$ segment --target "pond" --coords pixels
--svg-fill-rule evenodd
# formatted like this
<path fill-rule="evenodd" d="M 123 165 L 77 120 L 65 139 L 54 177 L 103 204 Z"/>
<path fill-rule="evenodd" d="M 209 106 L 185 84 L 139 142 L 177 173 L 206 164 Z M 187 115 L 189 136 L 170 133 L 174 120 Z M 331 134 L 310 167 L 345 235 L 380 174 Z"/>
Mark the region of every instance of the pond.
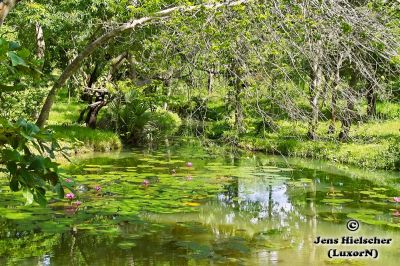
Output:
<path fill-rule="evenodd" d="M 371 172 L 345 167 L 339 168 L 322 162 L 294 159 L 292 160 L 260 154 L 232 153 L 228 151 L 212 152 L 197 146 L 188 145 L 156 150 L 136 150 L 96 155 L 76 160 L 65 169 L 65 175 L 76 188 L 76 199 L 51 200 L 48 207 L 24 206 L 23 195 L 12 193 L 4 181 L 0 186 L 0 265 L 333 265 L 397 265 L 400 251 L 400 204 L 393 201 L 399 195 L 399 173 Z M 345 236 L 371 238 L 392 238 L 391 245 L 368 244 L 364 245 L 314 244 L 317 236 L 333 239 Z M 361 251 L 367 249 L 376 249 L 379 254 L 379 258 L 343 257 L 328 258 L 329 249 Z M 360 222 L 359 230 L 350 232 L 345 225 L 350 218 Z"/>

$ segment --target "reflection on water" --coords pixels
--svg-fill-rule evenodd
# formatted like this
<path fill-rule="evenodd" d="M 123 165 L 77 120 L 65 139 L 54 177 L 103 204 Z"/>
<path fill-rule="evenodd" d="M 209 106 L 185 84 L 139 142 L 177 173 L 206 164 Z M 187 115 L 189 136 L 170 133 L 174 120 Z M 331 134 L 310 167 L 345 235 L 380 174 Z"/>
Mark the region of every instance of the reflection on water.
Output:
<path fill-rule="evenodd" d="M 1 186 L 0 241 L 0 265 L 249 265 L 330 265 L 334 263 L 344 265 L 396 265 L 400 249 L 399 229 L 400 225 L 399 207 L 393 201 L 393 197 L 400 195 L 395 186 L 382 185 L 377 182 L 337 174 L 305 167 L 305 161 L 299 166 L 278 160 L 274 157 L 260 155 L 240 158 L 229 156 L 211 156 L 203 150 L 197 150 L 195 154 L 192 147 L 150 154 L 139 152 L 103 155 L 86 159 L 68 170 L 78 187 L 82 206 L 75 206 L 63 201 L 55 201 L 46 209 L 23 206 L 23 201 L 8 191 L 6 184 Z M 379 260 L 346 258 L 339 260 L 328 259 L 327 251 L 334 246 L 313 244 L 317 236 L 331 238 L 347 236 L 374 236 L 392 238 L 394 243 L 389 246 L 335 246 L 339 249 L 355 249 L 376 248 L 380 253 Z M 349 232 L 346 228 L 346 222 L 350 217 L 360 221 L 362 227 L 356 232 Z M 192 168 L 184 166 L 187 161 L 194 163 Z M 149 181 L 149 186 L 142 185 L 144 179 Z M 95 186 L 101 186 L 101 192 L 95 190 Z"/>

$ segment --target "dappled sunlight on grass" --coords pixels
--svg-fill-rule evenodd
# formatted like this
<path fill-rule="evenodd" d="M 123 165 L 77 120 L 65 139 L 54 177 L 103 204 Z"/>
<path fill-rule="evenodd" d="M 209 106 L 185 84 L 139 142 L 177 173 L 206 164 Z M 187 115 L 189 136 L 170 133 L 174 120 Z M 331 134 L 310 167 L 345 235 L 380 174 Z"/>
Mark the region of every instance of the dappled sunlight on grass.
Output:
<path fill-rule="evenodd" d="M 94 151 L 107 151 L 121 148 L 122 144 L 120 140 L 116 134 L 112 132 L 105 131 L 99 130 L 95 130 L 79 125 L 53 125 L 48 127 L 55 131 L 55 135 L 58 139 L 63 140 L 67 142 L 72 144 L 72 146 L 78 148 L 82 146 L 90 148 Z"/>

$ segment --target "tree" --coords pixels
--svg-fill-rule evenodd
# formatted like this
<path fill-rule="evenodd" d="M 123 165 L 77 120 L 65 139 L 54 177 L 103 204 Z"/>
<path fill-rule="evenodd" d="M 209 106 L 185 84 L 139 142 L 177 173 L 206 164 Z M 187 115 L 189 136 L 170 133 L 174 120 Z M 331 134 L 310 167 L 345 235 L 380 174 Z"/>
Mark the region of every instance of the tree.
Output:
<path fill-rule="evenodd" d="M 51 108 L 54 102 L 56 94 L 59 88 L 61 88 L 65 83 L 79 68 L 82 62 L 97 49 L 112 39 L 124 32 L 130 30 L 132 30 L 141 25 L 157 19 L 168 17 L 175 12 L 180 11 L 187 12 L 201 8 L 217 8 L 225 6 L 235 6 L 248 2 L 245 0 L 241 0 L 239 1 L 214 4 L 207 4 L 195 6 L 179 6 L 170 8 L 157 12 L 152 15 L 133 20 L 111 30 L 90 43 L 65 69 L 50 91 L 43 106 L 36 124 L 41 127 L 44 126 L 49 114 Z"/>
<path fill-rule="evenodd" d="M 20 0 L 4 0 L 0 2 L 0 27 L 3 24 L 5 19 L 9 13 L 15 6 Z"/>
<path fill-rule="evenodd" d="M 20 118 L 15 122 L 11 122 L 0 115 L 0 171 L 8 174 L 9 181 L 9 185 L 12 191 L 16 191 L 23 190 L 28 205 L 35 201 L 44 206 L 47 202 L 45 195 L 47 190 L 52 189 L 57 192 L 61 199 L 64 195 L 64 187 L 73 188 L 63 180 L 58 173 L 58 164 L 53 161 L 55 157 L 54 152 L 58 151 L 65 155 L 63 151 L 54 137 L 49 131 L 41 130 L 34 124 Z M 6 91 L 10 92 L 27 89 L 23 84 L 5 84 L 2 82 L 9 82 L 19 80 L 31 75 L 36 74 L 25 50 L 21 48 L 17 43 L 0 38 L 0 71 L 3 71 L 2 67 L 6 67 L 9 72 L 6 79 L 0 83 L 0 92 Z"/>

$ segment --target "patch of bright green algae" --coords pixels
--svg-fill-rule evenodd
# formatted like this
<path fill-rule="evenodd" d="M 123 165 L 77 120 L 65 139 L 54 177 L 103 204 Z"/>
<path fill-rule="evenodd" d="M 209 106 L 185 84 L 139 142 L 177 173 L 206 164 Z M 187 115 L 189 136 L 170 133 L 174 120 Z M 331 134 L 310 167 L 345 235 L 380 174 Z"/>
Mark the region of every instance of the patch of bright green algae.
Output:
<path fill-rule="evenodd" d="M 170 160 L 148 156 L 142 156 L 138 159 L 133 158 L 111 159 L 104 158 L 88 159 L 72 165 L 64 171 L 75 186 L 76 199 L 70 202 L 66 200 L 50 200 L 48 207 L 43 209 L 33 206 L 25 207 L 23 200 L 15 201 L 16 194 L 9 191 L 4 186 L 0 217 L 11 220 L 23 227 L 28 223 L 31 229 L 38 228 L 43 231 L 52 233 L 58 231 L 68 230 L 72 228 L 107 233 L 119 233 L 112 225 L 116 225 L 121 222 L 128 222 L 138 220 L 138 215 L 144 212 L 164 214 L 192 212 L 197 212 L 207 199 L 214 197 L 218 193 L 224 190 L 224 186 L 233 179 L 229 176 L 230 171 L 224 171 L 223 167 L 218 173 L 211 173 L 206 169 L 197 167 L 195 162 L 193 167 L 187 167 L 185 161 L 174 159 Z M 11 209 L 8 201 L 13 204 Z M 227 167 L 225 170 L 231 170 L 231 167 Z M 80 205 L 75 204 L 79 199 Z M 101 163 L 96 165 L 96 161 Z"/>

